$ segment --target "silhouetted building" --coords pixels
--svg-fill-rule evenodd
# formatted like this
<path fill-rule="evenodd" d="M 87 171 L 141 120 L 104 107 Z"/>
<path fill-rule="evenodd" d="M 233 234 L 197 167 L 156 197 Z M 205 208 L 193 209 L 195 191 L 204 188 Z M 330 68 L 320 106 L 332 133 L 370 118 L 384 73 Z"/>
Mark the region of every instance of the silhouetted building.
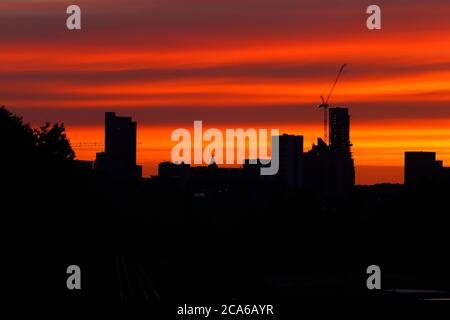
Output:
<path fill-rule="evenodd" d="M 313 145 L 311 150 L 304 154 L 304 165 L 305 169 L 304 174 L 305 184 L 306 188 L 314 190 L 322 194 L 330 194 L 331 184 L 330 186 L 331 164 L 332 162 L 330 149 L 328 145 L 319 137 L 318 139 L 317 145 Z"/>
<path fill-rule="evenodd" d="M 105 112 L 105 151 L 97 154 L 95 165 L 95 169 L 98 171 L 104 172 L 113 177 L 126 179 L 135 178 L 141 178 L 142 174 L 142 167 L 136 165 L 136 146 L 137 126 L 136 122 L 132 121 L 131 117 L 117 117 L 114 112 Z"/>
<path fill-rule="evenodd" d="M 205 185 L 216 185 L 218 186 L 226 184 L 242 182 L 244 174 L 242 168 L 219 168 L 213 160 L 208 166 L 192 166 L 189 164 L 165 162 L 160 163 L 158 167 L 158 177 L 166 182 L 179 183 L 183 185 L 187 183 L 194 185 L 200 184 Z"/>
<path fill-rule="evenodd" d="M 355 184 L 355 177 L 354 162 L 350 149 L 352 145 L 350 141 L 350 118 L 347 108 L 329 108 L 330 138 L 330 144 L 328 145 L 319 137 L 317 145 L 313 145 L 312 149 L 304 154 L 304 183 L 305 187 L 315 190 L 321 194 L 326 195 L 334 195 L 345 194 L 351 191 Z"/>
<path fill-rule="evenodd" d="M 163 162 L 158 165 L 158 177 L 165 179 L 182 182 L 184 183 L 188 181 L 190 177 L 190 172 L 191 166 L 188 164 L 180 163 L 182 164 L 177 164 L 170 162 Z"/>
<path fill-rule="evenodd" d="M 262 175 L 261 172 L 262 168 L 268 168 L 271 166 L 270 161 L 265 160 L 263 164 L 260 159 L 245 159 L 242 168 L 245 181 L 252 183 L 265 183 L 274 182 L 275 180 L 274 176 L 270 175 Z"/>
<path fill-rule="evenodd" d="M 279 137 L 279 170 L 277 174 L 277 181 L 287 188 L 301 188 L 303 184 L 303 136 L 302 136 L 284 134 Z"/>
<path fill-rule="evenodd" d="M 351 145 L 350 138 L 350 117 L 347 108 L 329 108 L 329 127 L 330 147 L 334 150 L 340 152 L 341 154 L 348 155 L 350 154 L 350 149 Z"/>
<path fill-rule="evenodd" d="M 405 152 L 404 163 L 404 181 L 406 185 L 410 185 L 415 184 L 429 180 L 437 179 L 444 171 L 443 165 L 443 161 L 437 161 L 435 152 L 416 152 Z"/>
<path fill-rule="evenodd" d="M 443 181 L 448 185 L 450 185 L 450 168 L 448 167 L 444 167 L 441 169 L 441 173 L 440 176 L 441 176 Z"/>

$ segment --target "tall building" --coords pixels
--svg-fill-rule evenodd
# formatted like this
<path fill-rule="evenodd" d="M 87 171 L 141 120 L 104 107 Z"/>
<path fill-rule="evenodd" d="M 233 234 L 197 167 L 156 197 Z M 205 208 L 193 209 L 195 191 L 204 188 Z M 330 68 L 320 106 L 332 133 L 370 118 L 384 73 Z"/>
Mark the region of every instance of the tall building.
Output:
<path fill-rule="evenodd" d="M 350 139 L 350 116 L 347 108 L 329 108 L 330 138 L 330 148 L 332 156 L 332 171 L 331 173 L 336 193 L 347 193 L 355 186 L 355 174 L 354 161 L 352 157 L 351 149 L 352 145 Z"/>
<path fill-rule="evenodd" d="M 119 117 L 113 112 L 105 112 L 105 151 L 97 154 L 95 165 L 95 169 L 106 173 L 114 177 L 127 179 L 130 178 L 140 178 L 142 175 L 142 167 L 136 165 L 136 156 L 137 124 L 133 121 L 131 117 Z"/>
<path fill-rule="evenodd" d="M 120 159 L 121 162 L 131 165 L 136 165 L 136 146 L 137 126 L 136 122 L 132 121 L 132 117 L 117 117 L 114 112 L 105 112 L 105 152 L 113 159 Z"/>
<path fill-rule="evenodd" d="M 248 159 L 244 161 L 243 169 L 245 178 L 249 181 L 263 183 L 274 183 L 287 189 L 297 189 L 303 187 L 304 183 L 303 174 L 303 144 L 304 138 L 301 136 L 284 134 L 280 136 L 272 136 L 272 155 L 276 152 L 274 148 L 275 144 L 275 139 L 278 139 L 278 172 L 274 175 L 261 175 L 261 168 L 266 167 L 270 167 L 275 164 L 268 163 L 259 159 Z"/>
<path fill-rule="evenodd" d="M 286 187 L 291 188 L 298 188 L 303 187 L 303 144 L 304 140 L 303 136 L 284 134 L 278 137 L 279 141 L 279 170 L 277 174 L 277 180 Z"/>
<path fill-rule="evenodd" d="M 329 108 L 329 127 L 330 147 L 335 150 L 347 155 L 350 154 L 350 149 L 351 145 L 350 138 L 350 117 L 347 108 Z"/>
<path fill-rule="evenodd" d="M 350 131 L 350 117 L 347 108 L 329 108 L 329 122 L 330 126 L 329 131 L 330 141 L 329 146 L 319 137 L 317 145 L 313 145 L 312 149 L 304 154 L 305 178 L 305 186 L 318 192 L 324 195 L 334 195 L 345 194 L 351 191 L 355 184 L 355 176 L 354 163 L 351 152 Z"/>
<path fill-rule="evenodd" d="M 426 180 L 430 180 L 437 177 L 443 170 L 443 162 L 436 160 L 436 152 L 416 152 L 405 152 L 404 163 L 404 181 L 406 185 L 410 185 L 422 182 Z"/>

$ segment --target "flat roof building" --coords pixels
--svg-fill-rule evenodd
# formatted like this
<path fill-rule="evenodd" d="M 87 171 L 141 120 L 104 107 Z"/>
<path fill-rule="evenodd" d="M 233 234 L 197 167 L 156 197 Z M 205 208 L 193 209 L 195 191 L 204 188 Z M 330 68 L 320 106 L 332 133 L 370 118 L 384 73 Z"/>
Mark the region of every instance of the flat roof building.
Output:
<path fill-rule="evenodd" d="M 140 178 L 142 175 L 142 167 L 136 165 L 136 152 L 137 130 L 137 123 L 133 121 L 131 117 L 119 117 L 113 112 L 105 112 L 105 151 L 97 154 L 95 165 L 95 169 L 106 173 L 114 177 L 127 179 L 130 178 Z"/>
<path fill-rule="evenodd" d="M 436 177 L 442 169 L 443 165 L 442 161 L 436 161 L 436 152 L 410 151 L 405 152 L 404 161 L 404 183 L 407 185 L 416 184 L 428 180 L 430 180 Z"/>

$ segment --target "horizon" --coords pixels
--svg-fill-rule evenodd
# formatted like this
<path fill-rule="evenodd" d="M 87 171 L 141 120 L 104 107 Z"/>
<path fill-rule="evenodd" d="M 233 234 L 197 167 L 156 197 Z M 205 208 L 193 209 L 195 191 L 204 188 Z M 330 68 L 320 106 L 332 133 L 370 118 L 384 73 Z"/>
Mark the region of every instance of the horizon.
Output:
<path fill-rule="evenodd" d="M 368 165 L 361 165 L 359 166 L 355 166 L 356 182 L 357 185 L 368 185 L 388 183 L 401 184 L 404 182 L 404 165 L 398 166 Z M 70 135 L 72 131 L 70 127 L 66 127 L 66 132 L 68 132 L 68 138 L 71 142 L 72 146 L 76 153 L 76 159 L 79 160 L 94 161 L 96 153 L 104 150 L 104 142 L 90 141 L 84 142 L 79 145 L 73 145 Z M 151 164 L 151 165 L 143 168 L 143 177 L 147 178 L 158 175 L 158 164 L 166 161 L 170 161 L 170 156 L 165 157 L 161 156 L 161 160 Z M 139 165 L 140 158 L 142 159 L 142 141 L 138 140 L 137 147 L 137 161 Z M 104 137 L 104 127 L 99 128 L 95 127 L 93 135 L 88 136 L 99 136 Z M 218 167 L 240 167 L 243 166 L 239 164 L 231 165 L 225 165 L 223 164 Z M 304 152 L 310 150 L 309 146 L 305 144 L 304 147 Z M 137 132 L 139 138 L 139 122 L 133 118 L 133 121 L 137 121 L 138 128 Z M 81 157 L 76 150 L 82 150 Z M 208 164 L 204 163 L 201 165 L 191 165 L 194 166 L 203 166 Z M 304 136 L 299 131 L 296 135 Z M 287 134 L 280 131 L 280 135 Z M 402 153 L 409 151 L 415 151 L 413 150 L 406 150 Z M 34 124 L 33 128 L 40 124 Z M 117 116 L 128 116 L 120 114 Z M 159 127 L 155 130 L 159 131 Z M 416 150 L 420 152 L 424 150 Z M 439 159 L 439 154 L 436 155 Z M 27 118 L 23 120 L 26 122 Z M 209 125 L 205 129 L 210 127 Z M 241 128 L 245 130 L 247 128 Z M 166 154 L 165 150 L 163 153 Z M 148 145 L 148 143 L 143 144 Z"/>

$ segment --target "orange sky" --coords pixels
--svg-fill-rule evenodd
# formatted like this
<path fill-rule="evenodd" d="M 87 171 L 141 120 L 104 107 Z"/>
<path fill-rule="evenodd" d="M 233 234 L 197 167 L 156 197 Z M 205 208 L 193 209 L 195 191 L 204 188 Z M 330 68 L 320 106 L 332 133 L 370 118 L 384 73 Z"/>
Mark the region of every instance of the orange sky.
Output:
<path fill-rule="evenodd" d="M 282 132 L 304 134 L 306 151 L 321 133 L 321 112 L 315 107 L 328 90 L 341 63 L 349 64 L 331 100 L 332 105 L 349 107 L 352 118 L 351 131 L 358 183 L 402 182 L 403 152 L 407 150 L 430 150 L 438 152 L 438 158 L 448 163 L 450 159 L 450 6 L 448 1 L 391 0 L 378 2 L 382 10 L 382 31 L 368 31 L 365 25 L 367 3 L 363 1 L 244 0 L 240 1 L 175 0 L 77 1 L 82 10 L 82 31 L 68 31 L 65 27 L 65 9 L 69 4 L 65 0 L 0 1 L 0 103 L 25 117 L 26 121 L 37 124 L 47 120 L 65 122 L 79 159 L 92 159 L 102 147 L 103 112 L 110 111 L 133 116 L 139 126 L 138 158 L 146 174 L 156 174 L 156 163 L 170 158 L 170 132 L 179 127 L 191 128 L 194 120 L 203 120 L 208 127 L 229 128 L 279 128 Z M 85 143 L 97 143 L 90 148 Z"/>

